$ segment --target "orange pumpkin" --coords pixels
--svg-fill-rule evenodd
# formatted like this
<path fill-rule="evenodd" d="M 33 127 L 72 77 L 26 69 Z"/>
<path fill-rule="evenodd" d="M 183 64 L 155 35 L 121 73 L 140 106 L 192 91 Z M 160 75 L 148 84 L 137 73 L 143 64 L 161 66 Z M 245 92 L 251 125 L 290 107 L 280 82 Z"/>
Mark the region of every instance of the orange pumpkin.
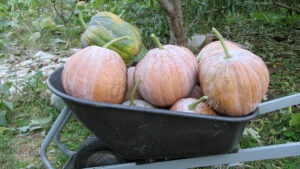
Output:
<path fill-rule="evenodd" d="M 124 101 L 130 100 L 130 97 L 135 84 L 134 81 L 133 76 L 134 78 L 134 74 L 135 68 L 136 67 L 132 66 L 128 68 L 127 71 L 127 87 L 125 96 Z M 141 97 L 137 91 L 134 96 L 134 99 L 141 99 Z"/>
<path fill-rule="evenodd" d="M 269 83 L 269 73 L 266 65 L 262 59 L 256 55 L 247 50 L 241 49 L 234 49 L 228 50 L 222 41 L 224 52 L 215 54 L 208 57 L 204 56 L 199 63 L 199 78 L 204 95 L 208 96 L 208 103 L 218 112 L 225 115 L 234 116 L 239 116 L 246 115 L 254 111 L 267 91 Z M 223 41 L 221 35 L 214 29 L 220 40 Z"/>
<path fill-rule="evenodd" d="M 197 60 L 193 53 L 187 48 L 173 45 L 165 45 L 163 46 L 157 41 L 159 48 L 151 49 L 142 60 L 137 64 L 134 77 L 134 80 L 140 79 L 142 81 L 138 87 L 139 93 L 145 100 L 153 105 L 162 107 L 171 105 L 181 98 L 188 96 L 191 92 L 196 83 L 197 71 Z"/>
<path fill-rule="evenodd" d="M 132 89 L 129 98 L 130 96 L 130 100 L 128 100 L 122 103 L 122 105 L 133 106 L 137 107 L 150 108 L 155 108 L 154 106 L 143 100 L 139 99 L 135 99 L 136 94 L 139 83 L 140 85 L 140 80 L 138 80 L 134 85 Z"/>
<path fill-rule="evenodd" d="M 219 53 L 225 52 L 224 51 L 224 50 L 220 41 L 215 41 L 213 42 L 212 42 L 205 46 L 200 52 L 197 56 L 198 61 L 199 61 L 204 58 L 202 57 L 207 57 L 215 55 Z M 241 47 L 234 43 L 230 41 L 226 41 L 228 40 L 224 41 L 225 44 L 228 49 L 229 50 L 236 49 L 240 49 Z"/>
<path fill-rule="evenodd" d="M 186 112 L 193 113 L 203 114 L 210 115 L 217 115 L 215 111 L 213 109 L 206 105 L 206 103 L 202 101 L 205 96 L 198 100 L 194 98 L 185 98 L 178 100 L 175 104 L 174 103 L 170 109 L 172 111 Z"/>
<path fill-rule="evenodd" d="M 195 86 L 192 91 L 188 97 L 189 98 L 196 98 L 194 99 L 201 98 L 203 96 L 203 92 L 200 86 L 199 85 L 195 85 Z"/>
<path fill-rule="evenodd" d="M 136 99 L 132 102 L 134 102 L 134 105 L 132 105 L 136 107 L 149 108 L 155 108 L 154 106 L 143 100 L 139 99 Z M 132 101 L 128 100 L 124 102 L 123 101 L 122 105 L 131 106 L 132 106 L 131 103 L 131 102 Z"/>
<path fill-rule="evenodd" d="M 126 66 L 120 55 L 112 50 L 101 47 L 95 46 L 90 46 L 83 49 L 71 56 L 64 66 L 62 74 L 62 83 L 65 90 L 69 95 L 80 98 L 95 101 L 114 103 L 121 103 L 124 99 L 126 88 Z"/>

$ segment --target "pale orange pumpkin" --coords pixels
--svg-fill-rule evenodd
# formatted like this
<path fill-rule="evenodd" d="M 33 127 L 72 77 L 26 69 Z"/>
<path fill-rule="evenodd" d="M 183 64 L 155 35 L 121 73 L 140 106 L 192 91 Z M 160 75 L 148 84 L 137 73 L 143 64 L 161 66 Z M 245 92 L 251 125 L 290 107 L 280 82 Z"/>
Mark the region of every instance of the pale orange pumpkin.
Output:
<path fill-rule="evenodd" d="M 112 50 L 106 48 L 95 46 L 89 46 L 79 51 L 70 57 L 64 66 L 62 74 L 62 83 L 66 93 L 72 96 L 84 99 L 95 101 L 113 103 L 121 103 L 124 99 L 126 88 L 126 66 L 120 55 Z"/>
<path fill-rule="evenodd" d="M 224 52 L 215 54 L 208 57 L 205 56 L 199 63 L 199 73 L 198 71 L 199 78 L 204 95 L 208 96 L 208 103 L 218 112 L 225 115 L 234 116 L 242 116 L 253 112 L 261 101 L 267 91 L 269 83 L 269 73 L 266 65 L 260 57 L 247 50 L 241 49 L 235 49 L 227 50 L 225 43 L 224 48 Z M 220 40 L 223 41 L 221 35 L 214 29 Z"/>
<path fill-rule="evenodd" d="M 129 98 L 130 96 L 130 100 L 128 100 L 122 103 L 122 105 L 133 106 L 137 107 L 150 108 L 155 108 L 154 106 L 143 100 L 139 99 L 135 99 L 136 94 L 139 83 L 140 85 L 140 80 L 138 80 L 134 85 L 132 89 Z"/>
<path fill-rule="evenodd" d="M 203 48 L 202 49 L 197 56 L 198 61 L 200 61 L 200 60 L 204 58 L 202 57 L 207 57 L 215 55 L 219 53 L 223 53 L 224 51 L 224 50 L 220 41 L 216 41 L 212 42 L 207 45 Z M 240 49 L 241 47 L 234 43 L 230 41 L 227 40 L 223 42 L 225 43 L 225 44 L 228 49 L 229 50 L 236 49 Z"/>
<path fill-rule="evenodd" d="M 208 97 L 205 96 L 203 97 L 202 97 L 198 100 L 194 98 L 184 98 L 179 100 L 171 106 L 170 110 L 173 111 L 185 112 L 194 113 L 210 115 L 212 115 L 214 116 L 218 114 L 204 102 L 202 101 Z"/>
<path fill-rule="evenodd" d="M 135 107 L 150 108 L 155 108 L 155 107 L 144 100 L 139 99 L 135 99 L 134 101 L 134 105 L 133 106 Z M 131 103 L 130 102 L 132 101 L 128 100 L 124 102 L 123 101 L 122 105 L 131 106 L 132 106 Z"/>
<path fill-rule="evenodd" d="M 188 96 L 191 92 L 196 83 L 197 71 L 197 60 L 193 53 L 188 49 L 184 47 L 180 47 L 175 45 L 165 45 L 163 46 L 157 41 L 160 47 L 150 50 L 142 60 L 137 64 L 134 77 L 134 80 L 140 79 L 142 81 L 138 87 L 139 93 L 145 100 L 153 105 L 162 107 L 171 105 L 181 98 Z"/>
<path fill-rule="evenodd" d="M 203 96 L 203 92 L 200 86 L 201 85 L 195 85 L 195 86 L 192 91 L 188 97 L 189 98 L 193 98 L 197 99 L 202 97 Z"/>
<path fill-rule="evenodd" d="M 136 67 L 132 66 L 128 68 L 127 71 L 127 87 L 125 96 L 124 101 L 130 100 L 131 94 L 135 84 L 134 81 L 133 76 L 134 78 L 134 74 L 135 68 Z M 137 91 L 134 96 L 134 99 L 141 99 L 141 97 Z"/>

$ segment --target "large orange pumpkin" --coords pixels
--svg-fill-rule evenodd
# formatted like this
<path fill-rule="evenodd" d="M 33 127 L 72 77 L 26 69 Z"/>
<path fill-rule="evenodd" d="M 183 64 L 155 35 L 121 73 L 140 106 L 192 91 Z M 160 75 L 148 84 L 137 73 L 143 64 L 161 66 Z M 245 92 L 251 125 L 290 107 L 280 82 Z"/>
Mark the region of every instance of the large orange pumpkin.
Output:
<path fill-rule="evenodd" d="M 197 71 L 197 60 L 193 53 L 185 47 L 181 47 L 174 45 L 167 45 L 161 46 L 158 41 L 159 48 L 151 49 L 146 55 L 137 65 L 135 71 L 134 80 L 140 79 L 142 81 L 138 87 L 139 94 L 148 102 L 156 106 L 167 106 L 171 105 L 181 98 L 188 96 L 191 92 L 196 83 Z"/>
<path fill-rule="evenodd" d="M 254 111 L 257 106 L 261 101 L 267 91 L 269 83 L 269 73 L 267 67 L 262 59 L 256 55 L 247 50 L 241 49 L 234 49 L 228 50 L 224 44 L 224 52 L 215 54 L 209 57 L 204 57 L 199 64 L 199 78 L 204 95 L 208 96 L 208 103 L 218 112 L 225 115 L 234 116 L 239 116 L 246 115 Z M 220 34 L 219 36 L 221 41 L 223 41 Z"/>
<path fill-rule="evenodd" d="M 95 101 L 107 102 L 112 103 L 121 103 L 124 99 L 126 88 L 126 66 L 120 55 L 112 50 L 101 47 L 95 46 L 90 46 L 83 49 L 71 56 L 64 66 L 62 74 L 62 83 L 65 90 L 69 95 L 80 98 Z"/>

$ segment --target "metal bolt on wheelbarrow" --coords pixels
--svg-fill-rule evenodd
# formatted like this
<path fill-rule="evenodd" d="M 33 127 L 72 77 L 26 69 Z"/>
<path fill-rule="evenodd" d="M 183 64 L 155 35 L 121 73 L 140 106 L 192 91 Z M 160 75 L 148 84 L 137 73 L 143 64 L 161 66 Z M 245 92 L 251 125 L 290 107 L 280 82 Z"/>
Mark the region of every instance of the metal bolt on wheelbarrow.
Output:
<path fill-rule="evenodd" d="M 41 145 L 41 158 L 46 168 L 52 169 L 53 167 L 47 156 L 47 148 L 53 139 L 57 145 L 69 159 L 64 168 L 73 168 L 75 163 L 75 168 L 93 167 L 104 168 L 127 169 L 132 168 L 136 169 L 147 168 L 164 169 L 168 168 L 177 169 L 201 167 L 212 166 L 213 167 L 225 165 L 229 168 L 230 166 L 237 165 L 243 162 L 281 158 L 295 156 L 300 156 L 300 142 L 289 143 L 242 149 L 237 148 L 239 142 L 246 124 L 251 120 L 261 115 L 294 105 L 300 104 L 300 93 L 261 103 L 253 113 L 242 117 L 210 116 L 171 111 L 159 109 L 149 109 L 89 101 L 72 97 L 66 94 L 61 84 L 61 73 L 62 69 L 59 69 L 51 74 L 47 82 L 49 89 L 55 94 L 63 99 L 66 105 L 58 117 Z M 76 153 L 71 151 L 59 141 L 59 135 L 70 117 L 73 113 L 95 136 L 87 141 L 81 146 Z M 94 163 L 100 166 L 89 165 Z"/>

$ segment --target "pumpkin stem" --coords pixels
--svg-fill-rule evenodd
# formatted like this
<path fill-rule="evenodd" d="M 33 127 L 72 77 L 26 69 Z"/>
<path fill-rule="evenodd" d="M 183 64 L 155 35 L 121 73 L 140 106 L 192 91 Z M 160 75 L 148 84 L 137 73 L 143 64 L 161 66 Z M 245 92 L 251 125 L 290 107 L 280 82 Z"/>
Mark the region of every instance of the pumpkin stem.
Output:
<path fill-rule="evenodd" d="M 230 59 L 231 57 L 229 53 L 228 49 L 225 44 L 224 40 L 222 36 L 217 29 L 213 27 L 212 30 L 216 35 L 217 37 L 220 41 L 224 50 L 226 57 L 226 59 Z"/>
<path fill-rule="evenodd" d="M 207 99 L 208 99 L 208 96 L 204 96 L 202 97 L 193 103 L 188 106 L 188 109 L 191 110 L 195 110 L 198 104 Z"/>
<path fill-rule="evenodd" d="M 81 12 L 79 12 L 79 18 L 81 23 L 85 30 L 89 28 L 88 27 L 84 20 Z"/>
<path fill-rule="evenodd" d="M 125 39 L 129 39 L 129 37 L 127 36 L 122 36 L 124 37 L 117 38 L 110 41 L 103 46 L 103 48 L 107 48 L 112 44 L 118 41 Z"/>
<path fill-rule="evenodd" d="M 128 105 L 133 106 L 135 106 L 134 99 L 134 97 L 136 93 L 138 86 L 139 85 L 141 80 L 139 78 L 135 84 L 130 96 L 130 104 Z"/>
<path fill-rule="evenodd" d="M 158 39 L 155 34 L 151 34 L 151 36 L 154 40 L 159 48 L 159 49 L 163 49 L 163 47 L 159 40 Z"/>

